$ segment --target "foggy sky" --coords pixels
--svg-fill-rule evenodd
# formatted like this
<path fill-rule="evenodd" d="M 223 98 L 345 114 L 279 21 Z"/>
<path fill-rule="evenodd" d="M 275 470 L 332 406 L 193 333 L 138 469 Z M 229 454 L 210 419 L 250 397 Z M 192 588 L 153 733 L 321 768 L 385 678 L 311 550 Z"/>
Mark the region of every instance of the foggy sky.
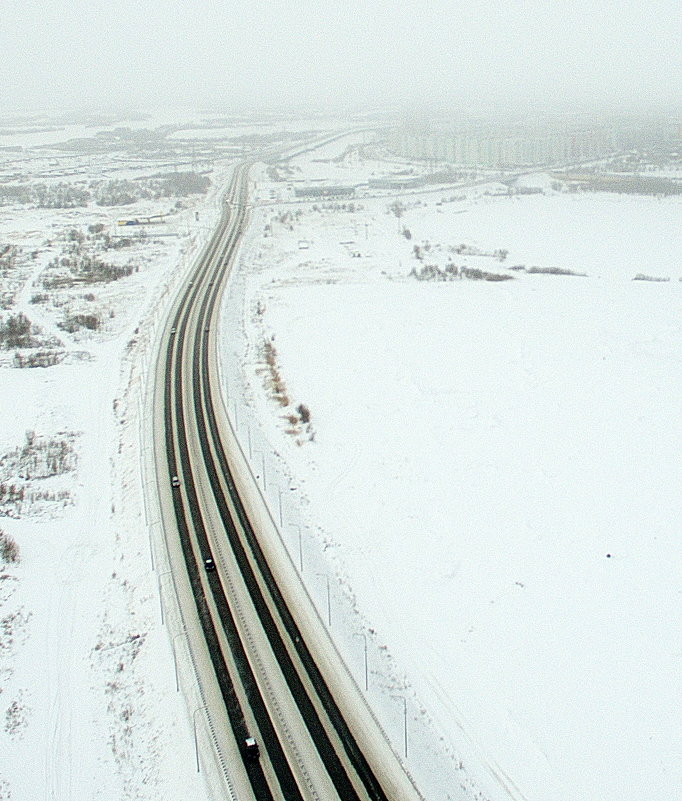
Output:
<path fill-rule="evenodd" d="M 298 105 L 411 104 L 437 103 L 459 105 L 534 103 L 585 104 L 612 108 L 633 108 L 656 104 L 679 104 L 682 94 L 682 14 L 679 0 L 377 0 L 266 0 L 3 0 L 0 28 L 0 113 L 43 107 L 112 107 L 157 104 L 218 102 L 226 108 Z"/>

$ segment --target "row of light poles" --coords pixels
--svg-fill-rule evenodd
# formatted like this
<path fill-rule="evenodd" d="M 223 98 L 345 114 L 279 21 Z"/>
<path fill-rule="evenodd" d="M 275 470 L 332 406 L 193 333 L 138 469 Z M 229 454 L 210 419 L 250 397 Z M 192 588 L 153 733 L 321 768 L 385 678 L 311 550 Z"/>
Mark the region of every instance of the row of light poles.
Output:
<path fill-rule="evenodd" d="M 262 471 L 262 482 L 264 493 L 268 490 L 265 454 L 263 450 L 253 448 L 250 426 L 247 425 L 247 436 L 248 450 L 250 461 L 256 453 L 260 456 L 260 464 Z M 399 695 L 390 695 L 391 699 L 403 701 L 403 748 L 405 759 L 408 754 L 408 725 L 407 700 L 405 696 Z M 357 632 L 352 635 L 363 639 L 364 692 L 369 693 L 368 641 L 365 632 Z M 331 587 L 329 573 L 316 572 L 317 576 L 325 579 L 326 593 L 326 613 L 327 625 L 331 630 L 332 622 Z M 302 580 L 304 571 L 304 562 L 302 528 L 300 524 L 288 522 L 287 525 L 298 530 L 298 567 Z M 179 680 L 176 647 L 177 638 L 187 635 L 185 628 L 173 636 L 172 644 L 176 689 L 179 693 Z M 165 626 L 165 615 L 161 579 L 173 571 L 169 569 L 157 574 L 157 581 L 160 603 L 161 624 Z M 193 730 L 197 771 L 200 771 L 197 731 L 196 713 L 207 708 L 203 704 L 193 711 Z M 280 532 L 284 524 L 282 500 L 282 490 L 278 486 L 278 505 Z M 150 524 L 150 552 L 152 567 L 154 571 L 154 557 L 151 538 L 151 528 L 155 525 L 160 525 L 161 521 L 157 519 Z M 239 426 L 238 406 L 233 402 L 235 429 Z"/>
<path fill-rule="evenodd" d="M 268 485 L 267 478 L 265 454 L 263 450 L 253 448 L 251 428 L 247 423 L 247 441 L 249 460 L 253 459 L 254 454 L 260 455 L 263 491 L 267 492 Z M 393 694 L 389 696 L 395 700 L 400 700 L 403 704 L 403 749 L 405 760 L 408 755 L 408 719 L 407 700 L 406 696 Z M 363 641 L 363 658 L 364 688 L 365 694 L 369 692 L 368 642 L 365 632 L 353 633 L 353 637 L 361 637 Z M 332 623 L 331 588 L 329 573 L 316 572 L 317 576 L 325 579 L 326 595 L 327 626 L 331 629 Z M 296 523 L 288 522 L 287 525 L 298 530 L 298 565 L 301 578 L 303 580 L 304 567 L 302 534 L 302 526 Z M 282 500 L 282 490 L 278 486 L 278 507 L 280 530 L 284 527 Z M 235 429 L 239 428 L 239 420 L 236 402 L 233 402 Z"/>

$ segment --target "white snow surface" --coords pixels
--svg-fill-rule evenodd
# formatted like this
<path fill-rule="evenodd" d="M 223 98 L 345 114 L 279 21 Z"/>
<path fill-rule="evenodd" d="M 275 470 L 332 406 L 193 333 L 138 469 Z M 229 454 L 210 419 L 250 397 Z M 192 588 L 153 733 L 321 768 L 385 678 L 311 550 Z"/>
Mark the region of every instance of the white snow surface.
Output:
<path fill-rule="evenodd" d="M 451 203 L 438 192 L 411 197 L 401 220 L 386 210 L 392 199 L 361 200 L 351 212 L 330 200 L 257 209 L 226 307 L 224 362 L 228 406 L 296 563 L 303 562 L 303 578 L 359 684 L 363 685 L 363 639 L 368 646 L 369 698 L 399 756 L 405 757 L 403 703 L 407 712 L 408 764 L 426 798 L 544 801 L 628 801 L 678 797 L 682 781 L 680 606 L 682 595 L 679 521 L 682 514 L 680 447 L 682 252 L 679 199 L 551 192 L 545 175 L 536 178 L 545 195 L 497 196 L 498 187 L 477 187 Z M 447 261 L 516 277 L 508 281 L 418 281 L 409 271 L 429 263 L 444 267 Z M 290 403 L 277 403 L 264 360 L 263 341 L 275 347 L 277 369 Z M 585 275 L 529 274 L 519 266 L 558 267 Z M 295 419 L 299 403 L 311 410 L 309 428 Z M 509 250 L 504 262 L 470 252 Z M 263 171 L 258 177 L 258 194 L 267 197 L 270 186 Z M 632 281 L 638 273 L 669 279 L 665 282 Z M 412 247 L 431 247 L 418 263 Z M 447 249 L 467 244 L 469 256 Z"/>
<path fill-rule="evenodd" d="M 639 801 L 643 798 L 677 798 L 682 783 L 680 651 L 679 448 L 681 245 L 679 199 L 556 194 L 546 176 L 523 182 L 543 186 L 547 194 L 503 198 L 500 186 L 406 195 L 400 220 L 386 209 L 395 198 L 284 204 L 263 168 L 255 170 L 255 196 L 269 203 L 256 208 L 226 304 L 223 368 L 228 409 L 294 561 L 362 692 L 367 654 L 367 696 L 389 739 L 429 801 L 472 799 L 479 801 Z M 95 302 L 60 290 L 48 304 L 30 302 L 67 228 L 168 210 L 165 200 L 128 209 L 49 210 L 0 209 L 0 241 L 23 248 L 19 266 L 6 280 L 13 306 L 61 341 L 65 359 L 54 368 L 12 369 L 12 352 L 0 353 L 0 460 L 24 444 L 26 431 L 73 442 L 77 467 L 63 476 L 22 481 L 27 490 L 55 495 L 0 519 L 0 527 L 20 545 L 20 562 L 0 564 L 0 800 L 208 799 L 216 795 L 194 768 L 192 681 L 181 632 L 170 608 L 171 589 L 153 509 L 143 503 L 143 484 L 152 480 L 141 417 L 154 337 L 173 287 L 215 222 L 217 196 L 213 194 L 179 214 L 169 237 L 134 252 L 141 271 L 93 291 Z M 326 147 L 326 163 L 314 152 L 295 159 L 300 175 L 348 184 L 396 169 L 348 147 L 358 136 Z M 516 276 L 503 284 L 480 281 L 420 282 L 409 271 L 428 263 L 444 269 L 448 263 Z M 100 332 L 68 334 L 56 326 L 63 308 L 96 308 L 104 319 Z M 289 404 L 277 403 L 264 361 L 263 341 L 271 341 Z M 518 265 L 567 268 L 585 277 L 529 274 Z M 75 155 L 61 162 L 88 175 L 89 161 Z M 160 588 L 166 604 L 166 628 L 160 623 Z M 37 175 L 51 156 L 41 153 L 35 157 Z M 508 249 L 505 261 L 479 254 Z M 300 422 L 300 404 L 310 409 L 310 424 Z M 669 281 L 632 281 L 637 273 Z M 151 570 L 150 526 L 157 572 Z"/>
<path fill-rule="evenodd" d="M 130 208 L 53 210 L 4 207 L 0 217 L 0 243 L 20 247 L 18 266 L 3 277 L 3 289 L 13 291 L 13 304 L 0 317 L 23 312 L 42 329 L 41 338 L 57 337 L 64 360 L 51 368 L 13 369 L 13 351 L 0 352 L 0 480 L 24 488 L 26 492 L 63 491 L 67 496 L 25 503 L 18 509 L 1 504 L 0 528 L 19 545 L 19 563 L 0 562 L 0 798 L 4 801 L 126 799 L 209 798 L 204 774 L 195 772 L 191 688 L 186 699 L 175 690 L 174 651 L 184 687 L 190 687 L 182 641 L 177 639 L 170 614 L 161 626 L 158 583 L 168 584 L 160 543 L 155 543 L 157 573 L 152 572 L 149 529 L 159 514 L 143 504 L 142 481 L 152 482 L 151 471 L 142 472 L 141 418 L 147 398 L 143 393 L 157 328 L 174 287 L 214 225 L 229 167 L 217 166 L 211 194 L 188 201 L 185 211 L 176 213 L 171 236 L 155 240 L 155 229 L 144 244 L 123 250 L 122 260 L 133 257 L 140 271 L 118 281 L 50 291 L 48 302 L 30 302 L 41 289 L 39 278 L 49 260 L 60 253 L 66 230 L 102 222 L 116 235 L 116 218 L 131 212 L 148 214 L 166 211 L 169 201 L 146 202 Z M 73 439 L 76 469 L 61 476 L 31 479 L 25 474 L 5 475 L 2 458 L 24 445 L 27 430 L 44 439 Z M 69 334 L 56 326 L 66 308 L 101 313 L 102 329 Z M 26 164 L 41 164 L 41 154 Z"/>

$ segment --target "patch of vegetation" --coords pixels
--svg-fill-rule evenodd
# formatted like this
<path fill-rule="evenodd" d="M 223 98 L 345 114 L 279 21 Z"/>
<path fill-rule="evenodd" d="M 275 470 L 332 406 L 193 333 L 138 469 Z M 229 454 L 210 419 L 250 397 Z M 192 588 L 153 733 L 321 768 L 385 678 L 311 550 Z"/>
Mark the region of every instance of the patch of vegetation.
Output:
<path fill-rule="evenodd" d="M 669 282 L 671 278 L 667 277 L 658 277 L 639 273 L 632 279 L 635 281 L 663 282 Z"/>
<path fill-rule="evenodd" d="M 93 193 L 96 204 L 100 206 L 112 206 L 127 205 L 143 199 L 155 199 L 177 197 L 185 197 L 195 194 L 205 194 L 212 183 L 207 175 L 190 172 L 172 172 L 134 180 L 122 179 L 103 182 L 93 185 Z"/>
<path fill-rule="evenodd" d="M 23 486 L 0 481 L 0 516 L 12 516 L 12 513 L 23 503 L 25 496 L 25 489 Z"/>
<path fill-rule="evenodd" d="M 44 368 L 54 366 L 62 362 L 67 354 L 63 351 L 53 350 L 40 350 L 27 355 L 23 355 L 18 352 L 13 356 L 12 366 L 16 368 L 34 368 L 39 367 Z"/>
<path fill-rule="evenodd" d="M 31 186 L 24 184 L 10 184 L 2 183 L 0 186 L 0 206 L 15 205 L 15 204 L 24 205 L 28 205 L 34 202 L 34 196 Z"/>
<path fill-rule="evenodd" d="M 114 281 L 129 276 L 139 268 L 130 261 L 123 265 L 107 262 L 100 258 L 87 252 L 78 251 L 61 257 L 55 257 L 48 265 L 48 269 L 53 275 L 43 275 L 42 282 L 45 289 L 53 289 L 63 287 L 69 287 L 79 283 L 85 284 Z"/>
<path fill-rule="evenodd" d="M 466 279 L 469 280 L 480 280 L 492 282 L 497 282 L 511 280 L 515 277 L 507 273 L 508 274 L 500 274 L 489 272 L 476 268 L 471 268 L 464 266 L 460 267 L 450 262 L 445 268 L 441 268 L 437 265 L 429 264 L 423 266 L 418 270 L 413 267 L 408 276 L 413 277 L 420 281 L 430 281 L 443 282 Z"/>
<path fill-rule="evenodd" d="M 682 183 L 666 178 L 656 177 L 646 177 L 638 175 L 626 176 L 603 175 L 584 177 L 585 176 L 567 177 L 574 187 L 585 191 L 662 196 L 673 196 L 682 194 Z"/>
<path fill-rule="evenodd" d="M 15 540 L 8 534 L 1 529 L 0 530 L 0 560 L 8 564 L 20 562 L 20 550 Z"/>
<path fill-rule="evenodd" d="M 141 231 L 130 237 L 112 237 L 105 231 L 103 224 L 88 225 L 87 234 L 76 228 L 68 229 L 64 235 L 65 242 L 60 255 L 54 257 L 49 263 L 41 279 L 44 288 L 48 290 L 74 286 L 76 284 L 88 284 L 114 281 L 130 275 L 140 268 L 130 260 L 124 264 L 118 264 L 104 260 L 99 254 L 102 250 L 117 249 L 137 244 L 147 239 L 146 234 Z"/>
<path fill-rule="evenodd" d="M 315 204 L 311 206 L 311 211 L 317 212 L 324 211 L 354 213 L 358 211 L 362 211 L 364 209 L 363 205 L 352 202 L 346 203 L 341 203 L 337 202 L 333 203 Z"/>
<path fill-rule="evenodd" d="M 285 417 L 289 424 L 289 428 L 285 432 L 297 438 L 296 442 L 299 446 L 304 444 L 305 441 L 315 441 L 315 433 L 312 426 L 310 409 L 304 404 L 299 404 L 296 408 L 295 413 L 288 413 Z"/>
<path fill-rule="evenodd" d="M 295 211 L 288 211 L 280 212 L 274 219 L 290 231 L 294 231 L 294 223 L 301 219 L 302 212 L 299 208 Z"/>
<path fill-rule="evenodd" d="M 0 308 L 7 310 L 11 309 L 14 304 L 16 290 L 18 289 L 20 277 L 14 275 L 14 272 L 18 265 L 21 254 L 21 250 L 13 245 L 0 243 Z"/>
<path fill-rule="evenodd" d="M 504 249 L 498 249 L 491 251 L 485 251 L 476 247 L 462 243 L 462 244 L 448 248 L 448 251 L 458 255 L 473 256 L 478 256 L 494 258 L 502 262 L 508 257 L 508 250 Z"/>
<path fill-rule="evenodd" d="M 557 267 L 543 267 L 533 266 L 526 269 L 527 274 L 539 274 L 563 276 L 571 276 L 586 277 L 586 274 L 573 271 L 568 269 Z"/>
<path fill-rule="evenodd" d="M 101 324 L 101 320 L 99 316 L 95 314 L 70 314 L 66 316 L 64 320 L 58 323 L 59 328 L 69 333 L 74 333 L 83 328 L 92 331 L 100 330 Z"/>
<path fill-rule="evenodd" d="M 499 274 L 489 272 L 476 268 L 461 267 L 460 270 L 461 277 L 470 280 L 482 280 L 490 282 L 501 282 L 514 279 L 514 276 L 507 274 Z"/>
<path fill-rule="evenodd" d="M 12 702 L 7 709 L 5 715 L 5 725 L 4 730 L 12 739 L 21 739 L 28 725 L 28 715 L 30 711 L 23 702 L 23 691 L 19 691 L 19 697 Z"/>
<path fill-rule="evenodd" d="M 20 253 L 20 249 L 13 245 L 9 244 L 0 244 L 0 275 L 6 276 L 9 272 L 15 268 Z"/>
<path fill-rule="evenodd" d="M 74 444 L 76 436 L 74 433 L 60 432 L 54 437 L 44 437 L 37 435 L 35 431 L 26 431 L 24 445 L 9 452 L 0 457 L 0 477 L 4 478 L 14 476 L 24 480 L 44 479 L 74 471 L 77 464 L 77 458 Z"/>
<path fill-rule="evenodd" d="M 10 316 L 6 321 L 0 324 L 0 347 L 7 349 L 36 347 L 40 342 L 35 335 L 39 333 L 39 329 L 32 325 L 28 317 L 21 312 L 17 314 Z"/>
<path fill-rule="evenodd" d="M 33 203 L 39 208 L 53 208 L 57 209 L 86 207 L 90 201 L 90 193 L 86 187 L 81 184 L 71 184 L 61 182 L 53 185 L 38 184 L 32 186 L 33 196 Z"/>
<path fill-rule="evenodd" d="M 267 370 L 266 385 L 274 399 L 278 402 L 280 406 L 285 407 L 289 405 L 289 399 L 284 381 L 281 377 L 277 364 L 277 352 L 271 340 L 266 339 L 263 344 L 263 349 L 264 359 L 267 366 Z"/>
<path fill-rule="evenodd" d="M 37 488 L 36 483 L 52 479 L 74 471 L 77 465 L 77 456 L 75 446 L 76 433 L 61 432 L 51 437 L 41 437 L 33 431 L 27 431 L 25 444 L 0 456 L 0 516 L 19 518 L 24 512 L 46 503 L 65 505 L 71 503 L 71 492 L 52 483 L 46 488 Z"/>
<path fill-rule="evenodd" d="M 498 249 L 491 251 L 486 251 L 474 246 L 465 244 L 453 245 L 444 248 L 438 243 L 432 245 L 428 240 L 421 243 L 413 245 L 413 254 L 416 259 L 422 261 L 427 253 L 444 251 L 461 256 L 472 256 L 493 258 L 501 262 L 505 261 L 508 255 L 508 250 L 504 249 Z"/>
<path fill-rule="evenodd" d="M 74 208 L 87 206 L 90 201 L 90 192 L 81 184 L 72 184 L 61 182 L 53 184 L 36 183 L 32 184 L 21 183 L 7 184 L 0 184 L 0 206 L 14 205 L 16 204 L 33 206 L 39 208 Z"/>
<path fill-rule="evenodd" d="M 172 172 L 132 180 L 124 179 L 104 181 L 79 182 L 37 183 L 0 183 L 0 206 L 20 204 L 49 209 L 56 208 L 76 208 L 88 206 L 93 200 L 100 206 L 111 206 L 126 205 L 144 199 L 155 199 L 175 197 L 185 197 L 195 194 L 206 194 L 211 183 L 210 179 L 207 175 L 191 172 Z"/>

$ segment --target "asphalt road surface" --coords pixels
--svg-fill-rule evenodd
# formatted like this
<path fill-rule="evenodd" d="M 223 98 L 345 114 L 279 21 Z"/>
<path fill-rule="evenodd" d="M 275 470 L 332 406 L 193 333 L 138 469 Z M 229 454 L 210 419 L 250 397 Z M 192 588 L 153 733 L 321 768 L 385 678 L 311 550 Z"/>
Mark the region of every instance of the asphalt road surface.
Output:
<path fill-rule="evenodd" d="M 218 378 L 216 343 L 220 300 L 248 220 L 249 163 L 236 166 L 224 199 L 220 223 L 171 307 L 161 346 L 155 380 L 154 422 L 157 475 L 164 528 L 177 604 L 184 624 L 202 703 L 197 712 L 204 717 L 210 736 L 202 741 L 201 761 L 224 779 L 224 798 L 300 801 L 416 801 L 420 796 L 381 731 L 303 591 L 248 469 L 226 415 Z"/>

